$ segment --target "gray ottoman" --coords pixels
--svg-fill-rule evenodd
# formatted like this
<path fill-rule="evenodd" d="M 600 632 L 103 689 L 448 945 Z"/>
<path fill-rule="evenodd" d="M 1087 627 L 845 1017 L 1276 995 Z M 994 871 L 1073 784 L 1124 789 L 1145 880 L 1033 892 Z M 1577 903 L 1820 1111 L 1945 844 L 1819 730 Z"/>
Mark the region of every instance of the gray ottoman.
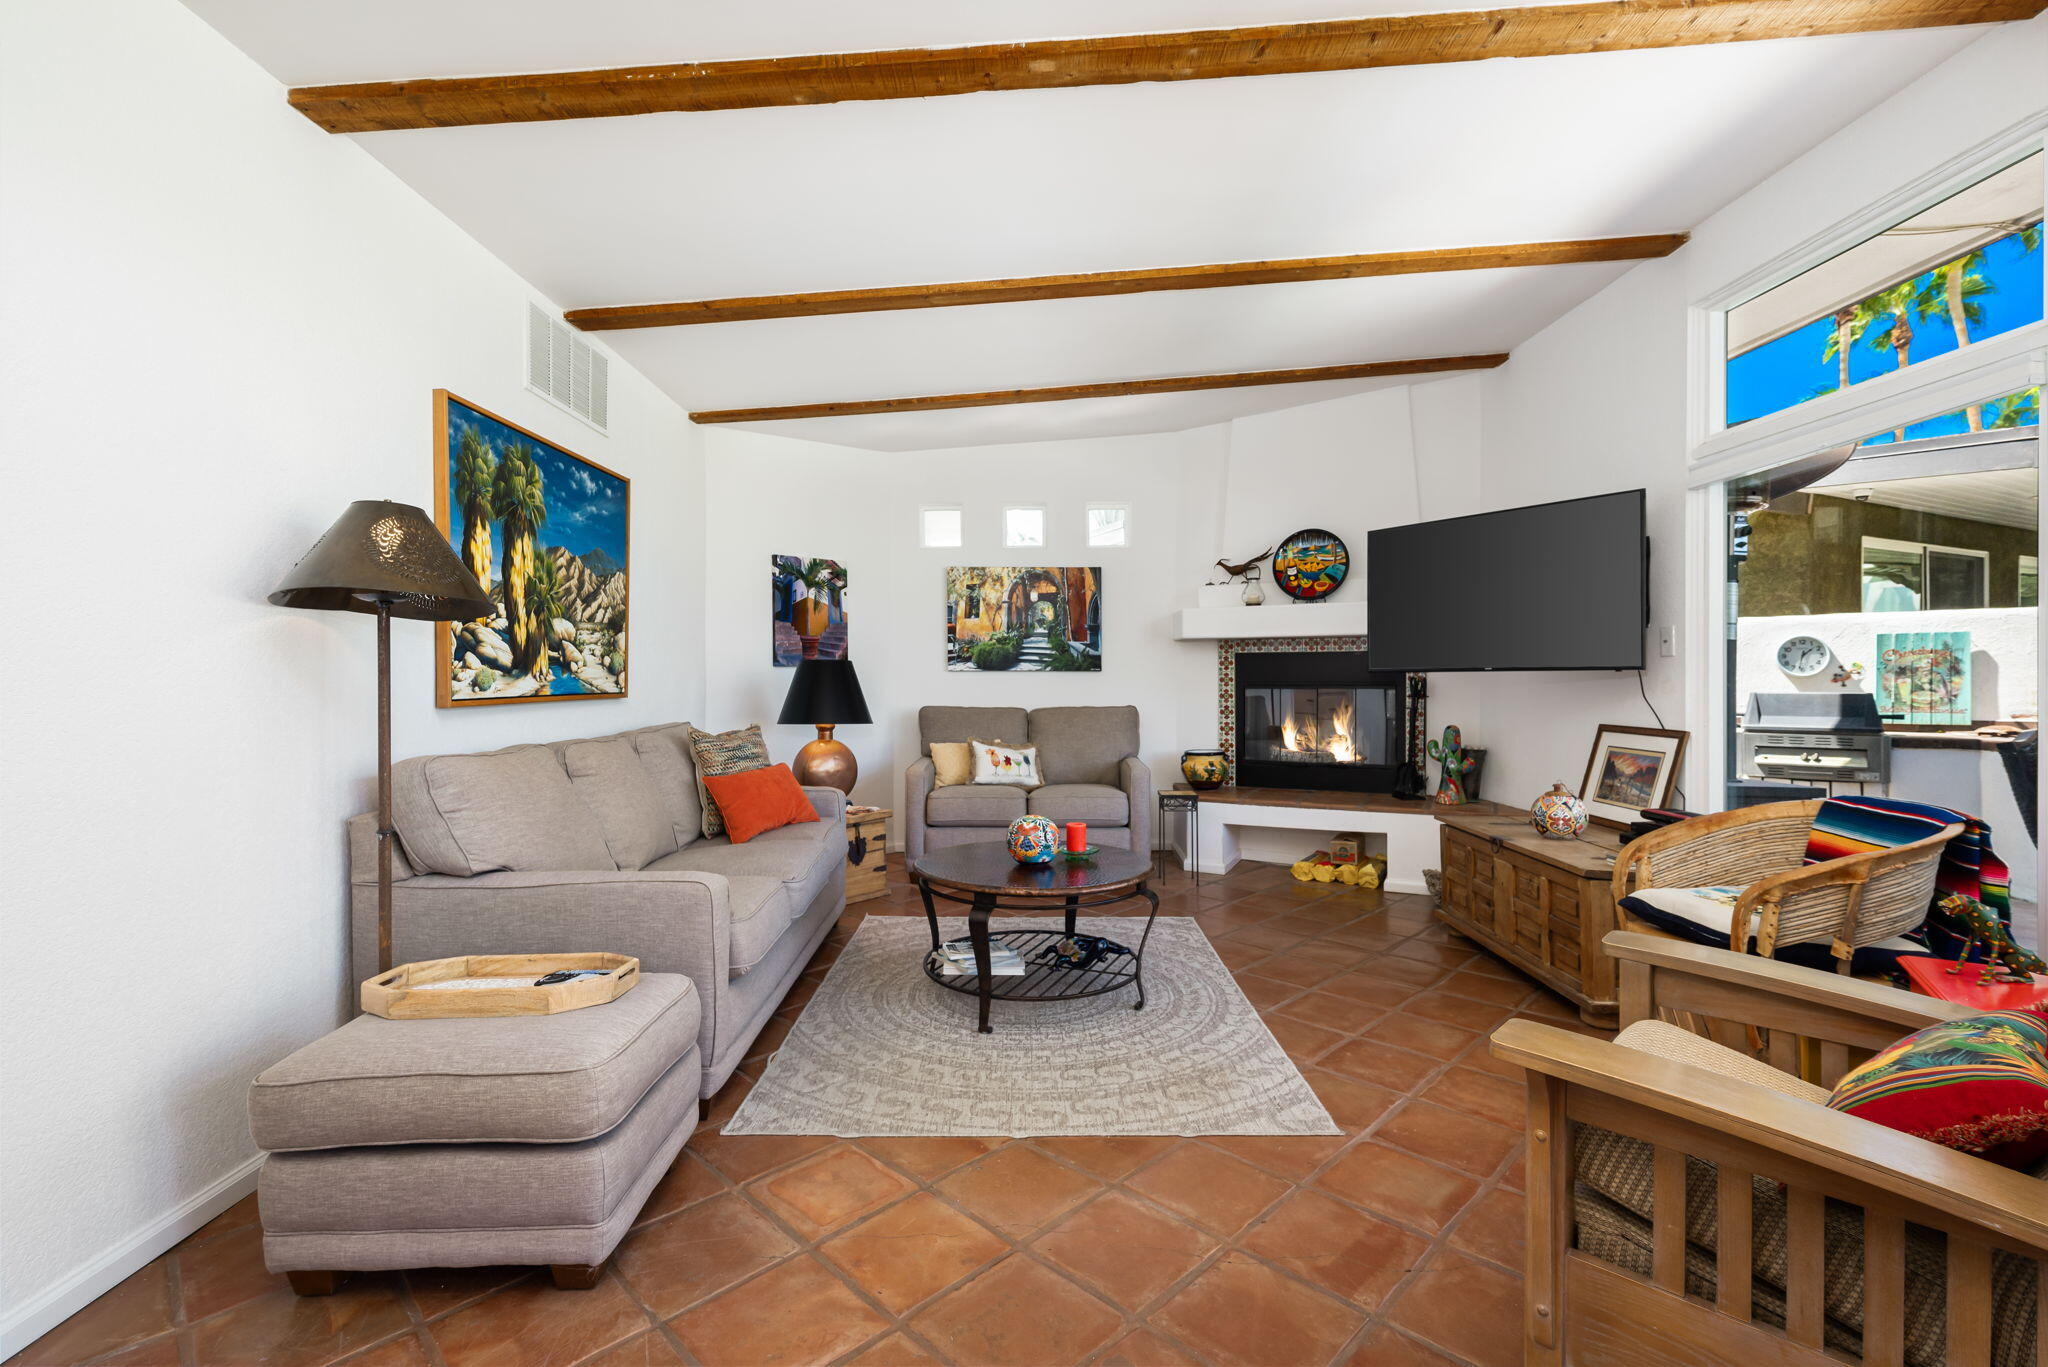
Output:
<path fill-rule="evenodd" d="M 697 1045 L 701 1000 L 681 974 L 643 974 L 637 987 L 612 1003 L 550 1016 L 405 1021 L 361 1016 L 260 1074 L 250 1092 L 251 1133 L 267 1154 L 258 1182 L 266 1261 L 302 1294 L 331 1292 L 341 1271 L 506 1264 L 552 1266 L 557 1285 L 587 1288 L 695 1127 L 702 1071 Z"/>

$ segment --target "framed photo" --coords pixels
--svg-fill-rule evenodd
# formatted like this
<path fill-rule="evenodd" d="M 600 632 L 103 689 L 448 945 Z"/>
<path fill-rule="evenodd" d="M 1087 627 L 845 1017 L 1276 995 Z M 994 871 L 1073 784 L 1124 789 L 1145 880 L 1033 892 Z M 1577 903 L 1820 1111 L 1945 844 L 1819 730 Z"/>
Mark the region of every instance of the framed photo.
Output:
<path fill-rule="evenodd" d="M 948 567 L 946 575 L 946 670 L 954 672 L 1101 671 L 1104 648 L 1100 567 Z"/>
<path fill-rule="evenodd" d="M 835 560 L 771 554 L 771 663 L 776 667 L 793 667 L 804 659 L 845 659 L 848 647 L 847 570 Z"/>
<path fill-rule="evenodd" d="M 1645 809 L 1669 805 L 1677 780 L 1689 732 L 1602 723 L 1598 729 L 1579 794 L 1591 819 L 1610 826 L 1627 827 Z"/>
<path fill-rule="evenodd" d="M 444 390 L 435 390 L 435 522 L 496 603 L 494 615 L 473 622 L 442 624 L 436 632 L 436 705 L 454 707 L 627 695 L 628 592 L 630 481 Z"/>

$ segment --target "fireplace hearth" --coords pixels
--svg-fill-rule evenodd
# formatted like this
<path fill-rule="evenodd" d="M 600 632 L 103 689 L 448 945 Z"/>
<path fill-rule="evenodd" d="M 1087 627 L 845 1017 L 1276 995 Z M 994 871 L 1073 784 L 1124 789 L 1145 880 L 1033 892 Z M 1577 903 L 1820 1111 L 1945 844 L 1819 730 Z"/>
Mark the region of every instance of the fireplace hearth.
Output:
<path fill-rule="evenodd" d="M 1404 755 L 1404 675 L 1370 670 L 1363 651 L 1243 651 L 1236 658 L 1236 731 L 1235 782 L 1241 786 L 1364 792 L 1390 792 Z"/>

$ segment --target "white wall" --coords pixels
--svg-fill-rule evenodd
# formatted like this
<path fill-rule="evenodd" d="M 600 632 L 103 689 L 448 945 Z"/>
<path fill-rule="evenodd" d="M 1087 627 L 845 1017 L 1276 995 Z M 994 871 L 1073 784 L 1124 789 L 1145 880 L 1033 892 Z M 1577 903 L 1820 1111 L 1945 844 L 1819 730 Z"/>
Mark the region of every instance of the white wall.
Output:
<path fill-rule="evenodd" d="M 1971 716 L 1982 721 L 2037 716 L 2036 668 L 2039 611 L 2032 608 L 1991 608 L 1872 613 L 1851 613 L 1748 617 L 1738 620 L 1734 700 L 1740 707 L 1752 692 L 1873 692 L 1878 669 L 1874 639 L 1879 633 L 1968 632 L 1971 637 Z M 1812 636 L 1830 647 L 1832 659 L 1820 673 L 1803 677 L 1788 676 L 1778 665 L 1776 655 L 1781 644 L 1796 636 Z M 1861 678 L 1847 686 L 1830 682 L 1836 670 L 1854 664 L 1863 665 Z"/>
<path fill-rule="evenodd" d="M 1643 263 L 1514 350 L 1508 364 L 1483 376 L 1483 461 L 1468 512 L 1641 486 L 1647 488 L 1653 557 L 1653 619 L 1679 628 L 1679 657 L 1660 659 L 1653 635 L 1644 683 L 1665 724 L 1701 733 L 1705 718 L 1686 714 L 1685 681 L 1705 665 L 1686 656 L 1693 642 L 1713 640 L 1720 623 L 1689 622 L 1683 535 L 1686 503 L 1687 307 L 1925 171 L 2039 112 L 2042 71 L 2048 68 L 2048 16 L 1999 27 L 1694 228 L 1690 243 L 1671 257 Z M 1512 803 L 1529 802 L 1556 778 L 1576 786 L 1599 722 L 1652 723 L 1634 675 L 1564 673 L 1483 677 L 1465 681 L 1480 692 L 1484 728 L 1467 735 L 1490 749 L 1486 796 Z M 1817 104 L 1805 114 L 1820 128 L 1835 123 L 1835 111 Z M 1715 795 L 1692 791 L 1687 800 L 1711 807 Z M 1695 746 L 1687 777 L 1701 773 Z"/>
<path fill-rule="evenodd" d="M 373 802 L 373 627 L 368 617 L 270 608 L 263 597 L 351 499 L 378 496 L 431 505 L 431 389 L 444 385 L 634 479 L 632 697 L 444 712 L 432 708 L 430 627 L 396 627 L 394 725 L 398 753 L 463 750 L 702 714 L 700 468 L 685 415 L 639 375 L 613 362 L 610 438 L 520 389 L 524 284 L 347 139 L 327 136 L 287 107 L 277 84 L 173 0 L 69 0 L 6 7 L 0 25 L 5 295 L 10 325 L 0 342 L 8 517 L 0 558 L 17 595 L 14 662 L 0 689 L 7 730 L 4 795 L 7 1004 L 3 1357 L 247 1189 L 252 1155 L 243 1097 L 253 1074 L 341 1020 L 344 963 L 343 818 Z"/>

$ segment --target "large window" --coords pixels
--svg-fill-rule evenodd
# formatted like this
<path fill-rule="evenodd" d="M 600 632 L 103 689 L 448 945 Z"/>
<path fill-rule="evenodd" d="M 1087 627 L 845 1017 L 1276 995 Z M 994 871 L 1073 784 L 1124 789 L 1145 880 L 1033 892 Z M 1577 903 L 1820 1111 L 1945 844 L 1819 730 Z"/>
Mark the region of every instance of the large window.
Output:
<path fill-rule="evenodd" d="M 1786 409 L 2043 319 L 2042 155 L 2038 152 L 1730 310 L 1726 316 L 1725 421 L 1730 427 Z M 1967 430 L 1978 431 L 1992 420 L 1981 405 L 1961 414 Z"/>
<path fill-rule="evenodd" d="M 1868 537 L 1862 538 L 1862 610 L 1867 613 L 1928 610 L 1981 608 L 1987 606 L 1990 552 Z"/>

